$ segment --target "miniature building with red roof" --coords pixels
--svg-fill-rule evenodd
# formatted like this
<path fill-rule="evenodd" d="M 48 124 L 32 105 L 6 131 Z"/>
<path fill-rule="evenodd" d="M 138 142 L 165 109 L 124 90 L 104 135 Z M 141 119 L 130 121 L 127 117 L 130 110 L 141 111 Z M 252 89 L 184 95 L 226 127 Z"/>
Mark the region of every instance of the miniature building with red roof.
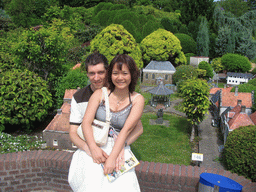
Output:
<path fill-rule="evenodd" d="M 76 149 L 76 146 L 74 146 L 70 139 L 69 134 L 69 122 L 71 102 L 73 95 L 77 90 L 75 89 L 70 89 L 65 91 L 65 94 L 63 100 L 64 100 L 63 104 L 61 108 L 57 110 L 57 114 L 55 116 L 45 129 L 44 128 L 43 135 L 43 140 L 46 141 L 47 147 L 49 147 L 59 149 L 63 149 L 72 150 Z"/>

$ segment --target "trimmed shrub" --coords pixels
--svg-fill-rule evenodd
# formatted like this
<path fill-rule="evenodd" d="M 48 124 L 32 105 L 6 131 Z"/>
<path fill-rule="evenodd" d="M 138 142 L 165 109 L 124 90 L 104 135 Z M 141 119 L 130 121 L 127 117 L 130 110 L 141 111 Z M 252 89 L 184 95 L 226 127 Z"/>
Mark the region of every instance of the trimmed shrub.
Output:
<path fill-rule="evenodd" d="M 187 63 L 186 58 L 183 52 L 181 51 L 182 47 L 181 47 L 179 39 L 174 35 L 170 32 L 164 29 L 158 29 L 143 39 L 140 45 L 141 45 L 142 55 L 143 55 L 143 59 L 146 63 L 152 60 L 165 61 L 169 61 L 175 66 L 176 66 Z"/>
<path fill-rule="evenodd" d="M 164 29 L 173 33 L 178 33 L 178 29 L 180 24 L 176 21 L 173 21 L 166 17 L 165 17 L 161 19 L 161 24 L 164 28 Z"/>
<path fill-rule="evenodd" d="M 140 25 L 139 21 L 138 16 L 135 12 L 121 12 L 123 13 L 115 14 L 117 15 L 113 18 L 112 23 L 119 24 L 121 24 L 123 21 L 128 20 L 136 26 L 136 27 Z"/>
<path fill-rule="evenodd" d="M 111 6 L 109 10 L 114 10 L 127 9 L 127 7 L 123 4 L 113 4 L 115 5 Z"/>
<path fill-rule="evenodd" d="M 36 74 L 30 71 L 26 70 L 22 71 L 18 69 L 13 69 L 0 74 L 0 85 L 1 83 L 0 92 L 0 101 L 1 105 L 0 114 L 0 123 L 4 126 L 9 124 L 21 126 L 24 130 L 31 131 L 33 128 L 33 123 L 37 121 L 42 121 L 47 115 L 49 110 L 52 106 L 53 103 L 52 96 L 48 90 L 47 82 L 40 77 Z"/>
<path fill-rule="evenodd" d="M 94 16 L 96 16 L 99 12 L 103 10 L 107 10 L 112 6 L 114 5 L 111 3 L 101 2 L 94 8 Z M 112 4 L 111 6 L 105 4 Z"/>
<path fill-rule="evenodd" d="M 194 66 L 188 65 L 181 65 L 176 68 L 176 72 L 174 74 L 172 78 L 173 79 L 173 83 L 176 84 L 181 80 L 192 79 L 193 77 L 197 77 L 198 76 L 196 68 L 192 67 Z"/>
<path fill-rule="evenodd" d="M 224 67 L 224 69 L 230 72 L 240 72 L 244 73 L 249 71 L 251 68 L 251 64 L 248 58 L 244 56 L 237 54 L 227 53 L 221 57 L 221 62 Z"/>
<path fill-rule="evenodd" d="M 241 127 L 233 131 L 228 135 L 227 140 L 224 147 L 223 156 L 223 160 L 226 167 L 226 168 L 232 172 L 239 174 L 237 175 L 242 175 L 250 179 L 254 182 L 256 181 L 256 130 L 256 126 L 248 126 L 246 127 Z"/>
<path fill-rule="evenodd" d="M 148 20 L 144 26 L 143 25 L 142 33 L 142 37 L 144 40 L 144 38 L 160 28 L 160 25 L 157 23 L 151 20 Z"/>
<path fill-rule="evenodd" d="M 82 88 L 88 85 L 88 78 L 86 74 L 86 72 L 83 72 L 79 69 L 75 69 L 77 70 L 70 70 L 67 74 L 67 75 L 61 78 L 57 83 L 55 87 L 56 94 L 55 95 L 57 102 L 57 107 L 59 108 L 61 107 L 63 103 L 63 99 L 65 92 L 66 89 L 77 89 L 78 87 Z"/>
<path fill-rule="evenodd" d="M 111 25 L 102 30 L 91 42 L 91 47 L 90 51 L 92 52 L 97 51 L 107 57 L 108 61 L 110 61 L 118 54 L 127 54 L 132 57 L 135 61 L 139 69 L 143 67 L 143 65 L 141 51 L 133 36 L 121 25 L 115 24 L 111 24 Z"/>
<path fill-rule="evenodd" d="M 136 35 L 137 35 L 136 27 L 135 26 L 131 21 L 127 20 L 124 21 L 120 24 L 130 33 L 131 33 L 136 40 L 137 41 Z"/>
<path fill-rule="evenodd" d="M 208 62 L 204 61 L 201 61 L 198 66 L 199 69 L 207 70 L 206 71 L 205 77 L 202 78 L 204 78 L 208 80 L 208 79 L 213 77 L 214 73 L 213 75 L 213 70 L 211 66 Z"/>
<path fill-rule="evenodd" d="M 218 73 L 219 72 L 223 70 L 224 68 L 223 64 L 222 66 L 221 58 L 219 56 L 218 58 L 214 58 L 211 63 L 212 68 L 213 66 L 214 71 Z"/>
<path fill-rule="evenodd" d="M 194 39 L 190 36 L 186 34 L 181 33 L 178 33 L 174 34 L 180 41 L 182 48 L 182 52 L 183 50 L 184 54 L 189 53 L 196 53 L 196 43 Z"/>

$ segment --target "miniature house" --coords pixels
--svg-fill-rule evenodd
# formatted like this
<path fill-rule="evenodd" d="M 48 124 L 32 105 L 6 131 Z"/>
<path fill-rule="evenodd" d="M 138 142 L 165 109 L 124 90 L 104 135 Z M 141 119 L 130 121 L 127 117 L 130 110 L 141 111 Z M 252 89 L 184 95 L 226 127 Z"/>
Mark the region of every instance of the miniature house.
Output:
<path fill-rule="evenodd" d="M 176 71 L 175 67 L 173 66 L 171 62 L 167 61 L 151 61 L 143 70 L 143 83 L 156 84 L 158 84 L 161 78 L 162 80 L 163 78 L 163 83 L 166 84 L 172 84 L 172 77 L 173 75 Z"/>
<path fill-rule="evenodd" d="M 69 125 L 70 127 L 69 121 L 70 113 L 71 101 L 73 94 L 78 90 L 73 89 L 67 90 L 66 90 L 64 98 L 64 102 L 60 110 L 59 108 L 55 116 L 43 132 L 43 140 L 47 142 L 46 143 L 47 147 L 49 147 L 57 149 L 65 149 L 72 150 L 76 149 L 76 146 L 74 146 L 70 139 L 69 134 Z"/>
<path fill-rule="evenodd" d="M 253 74 L 249 73 L 241 73 L 227 72 L 227 83 L 228 85 L 232 85 L 232 86 L 241 84 L 246 83 L 250 80 L 253 79 Z"/>
<path fill-rule="evenodd" d="M 201 61 L 205 61 L 209 63 L 209 57 L 199 56 L 193 56 L 195 57 L 190 57 L 190 65 L 191 65 L 197 68 L 199 64 Z"/>

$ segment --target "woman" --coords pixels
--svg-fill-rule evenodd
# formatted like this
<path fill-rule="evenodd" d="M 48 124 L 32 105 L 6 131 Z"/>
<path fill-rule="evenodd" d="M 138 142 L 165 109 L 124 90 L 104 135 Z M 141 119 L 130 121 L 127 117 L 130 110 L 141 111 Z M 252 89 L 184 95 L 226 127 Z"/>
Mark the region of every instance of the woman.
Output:
<path fill-rule="evenodd" d="M 77 171 L 80 175 L 75 178 L 79 178 L 74 187 L 70 182 L 72 189 L 79 191 L 121 191 L 140 191 L 139 185 L 136 176 L 134 168 L 112 182 L 108 181 L 105 175 L 111 173 L 116 169 L 120 169 L 118 158 L 123 158 L 123 151 L 125 146 L 125 142 L 129 135 L 137 124 L 143 112 L 144 104 L 144 97 L 134 91 L 139 76 L 139 72 L 133 59 L 127 55 L 123 54 L 121 55 L 117 55 L 111 62 L 107 72 L 107 77 L 109 100 L 109 104 L 111 115 L 111 126 L 113 126 L 119 134 L 115 142 L 110 136 L 108 139 L 108 143 L 102 147 L 98 147 L 94 141 L 92 129 L 91 125 L 94 119 L 95 118 L 102 121 L 105 121 L 106 112 L 105 110 L 104 99 L 102 95 L 102 90 L 96 90 L 89 100 L 88 106 L 82 124 L 84 135 L 90 150 L 91 157 L 85 153 L 81 158 L 81 165 L 79 165 L 79 171 Z M 100 163 L 104 163 L 104 170 L 103 170 Z"/>

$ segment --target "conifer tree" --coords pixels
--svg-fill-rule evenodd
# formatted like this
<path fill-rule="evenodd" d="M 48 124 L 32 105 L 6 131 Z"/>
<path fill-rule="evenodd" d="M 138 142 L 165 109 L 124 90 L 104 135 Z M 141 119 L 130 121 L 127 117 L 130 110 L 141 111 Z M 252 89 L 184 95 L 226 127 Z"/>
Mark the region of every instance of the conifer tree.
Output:
<path fill-rule="evenodd" d="M 199 56 L 204 56 L 208 57 L 209 55 L 209 35 L 208 28 L 207 23 L 208 25 L 207 19 L 204 17 L 203 16 L 200 24 L 198 33 L 197 38 L 197 51 Z"/>

